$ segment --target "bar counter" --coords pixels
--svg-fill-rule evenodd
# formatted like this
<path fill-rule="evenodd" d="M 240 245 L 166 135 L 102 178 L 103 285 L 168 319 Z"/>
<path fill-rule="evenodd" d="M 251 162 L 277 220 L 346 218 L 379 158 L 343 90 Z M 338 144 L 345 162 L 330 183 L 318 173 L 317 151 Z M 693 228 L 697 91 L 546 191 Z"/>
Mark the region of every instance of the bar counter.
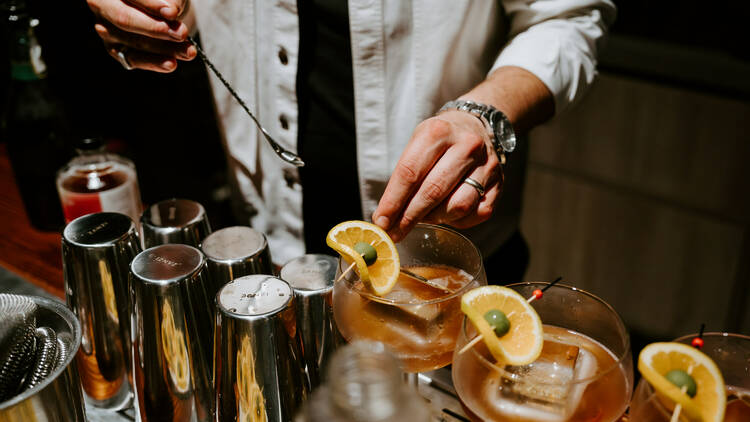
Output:
<path fill-rule="evenodd" d="M 22 201 L 16 185 L 10 162 L 8 158 L 6 146 L 3 142 L 0 146 L 0 219 L 2 230 L 0 238 L 0 265 L 57 297 L 64 298 L 64 293 L 61 252 L 61 234 L 54 232 L 43 232 L 32 227 L 25 213 Z"/>

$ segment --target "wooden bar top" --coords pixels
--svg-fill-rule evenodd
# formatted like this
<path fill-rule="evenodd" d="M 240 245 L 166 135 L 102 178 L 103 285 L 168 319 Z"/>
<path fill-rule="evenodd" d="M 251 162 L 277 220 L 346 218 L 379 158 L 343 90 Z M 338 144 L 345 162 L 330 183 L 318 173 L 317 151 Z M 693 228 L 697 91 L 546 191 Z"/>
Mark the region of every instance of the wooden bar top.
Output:
<path fill-rule="evenodd" d="M 53 232 L 43 232 L 32 227 L 25 213 L 23 204 L 15 182 L 10 162 L 8 158 L 6 146 L 3 142 L 0 146 L 0 227 L 2 228 L 0 238 L 0 265 L 32 283 L 59 297 L 64 299 L 64 293 L 61 248 L 61 234 Z"/>

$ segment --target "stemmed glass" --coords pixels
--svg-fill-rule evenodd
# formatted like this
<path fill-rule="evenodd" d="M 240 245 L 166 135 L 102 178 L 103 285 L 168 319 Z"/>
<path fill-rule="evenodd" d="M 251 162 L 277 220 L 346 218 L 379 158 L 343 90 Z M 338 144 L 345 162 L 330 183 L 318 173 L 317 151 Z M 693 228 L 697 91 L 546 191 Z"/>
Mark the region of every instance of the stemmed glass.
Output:
<path fill-rule="evenodd" d="M 727 403 L 724 421 L 750 421 L 750 337 L 738 334 L 713 332 L 703 334 L 704 346 L 700 349 L 715 362 L 722 374 L 725 383 L 727 395 Z M 629 413 L 630 420 L 634 422 L 666 422 L 670 421 L 672 414 L 659 400 L 650 384 L 642 378 L 634 393 Z M 679 338 L 673 341 L 690 345 L 693 338 L 698 335 L 694 334 Z"/>
<path fill-rule="evenodd" d="M 633 381 L 632 358 L 627 330 L 614 309 L 601 299 L 589 293 L 570 286 L 556 284 L 545 291 L 542 298 L 531 303 L 543 322 L 544 342 L 541 356 L 533 363 L 523 366 L 510 366 L 497 363 L 483 342 L 463 353 L 458 352 L 478 334 L 470 321 L 465 317 L 456 346 L 452 369 L 452 377 L 454 386 L 467 413 L 475 420 L 512 421 L 594 421 L 610 422 L 619 420 L 626 411 L 631 396 Z M 534 290 L 543 288 L 550 283 L 526 282 L 507 286 L 525 297 L 531 297 Z"/>
<path fill-rule="evenodd" d="M 367 291 L 355 270 L 348 272 L 341 281 L 337 282 L 333 290 L 333 307 L 335 320 L 340 332 L 347 341 L 363 339 L 385 343 L 401 362 L 403 371 L 407 373 L 425 372 L 443 367 L 450 363 L 461 322 L 460 298 L 463 293 L 475 287 L 486 284 L 486 277 L 480 252 L 468 239 L 456 231 L 440 226 L 419 223 L 397 246 L 402 269 L 408 270 L 401 274 L 395 288 L 382 298 Z M 415 273 L 430 280 L 437 288 L 419 281 L 408 274 Z M 349 265 L 342 257 L 339 262 L 338 275 L 344 272 Z"/>

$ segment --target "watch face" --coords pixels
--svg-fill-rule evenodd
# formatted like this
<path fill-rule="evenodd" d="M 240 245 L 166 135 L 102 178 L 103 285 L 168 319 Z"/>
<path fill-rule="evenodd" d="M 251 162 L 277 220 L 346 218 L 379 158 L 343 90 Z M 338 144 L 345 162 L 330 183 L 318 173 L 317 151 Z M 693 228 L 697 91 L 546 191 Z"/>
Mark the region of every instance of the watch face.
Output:
<path fill-rule="evenodd" d="M 516 145 L 516 137 L 514 132 L 510 123 L 505 120 L 500 125 L 499 131 L 500 133 L 500 137 L 499 141 L 504 151 L 510 153 L 515 149 Z"/>
<path fill-rule="evenodd" d="M 516 148 L 516 138 L 512 126 L 506 116 L 495 109 L 492 114 L 493 129 L 494 129 L 496 141 L 499 148 L 501 148 L 503 152 L 510 153 Z"/>

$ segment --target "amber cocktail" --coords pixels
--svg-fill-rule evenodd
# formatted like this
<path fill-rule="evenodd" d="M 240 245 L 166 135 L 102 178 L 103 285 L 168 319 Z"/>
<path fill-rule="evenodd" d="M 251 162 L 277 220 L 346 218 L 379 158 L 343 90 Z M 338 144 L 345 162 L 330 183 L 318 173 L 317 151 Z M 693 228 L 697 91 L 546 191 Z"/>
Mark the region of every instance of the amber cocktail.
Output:
<path fill-rule="evenodd" d="M 402 272 L 394 289 L 382 298 L 372 294 L 362 282 L 355 271 L 348 272 L 343 279 L 334 286 L 333 297 L 333 306 L 336 323 L 342 335 L 348 341 L 363 339 L 379 341 L 387 345 L 400 360 L 404 371 L 412 373 L 430 371 L 450 364 L 463 316 L 460 309 L 460 298 L 463 293 L 477 286 L 487 284 L 480 252 L 469 240 L 455 231 L 435 225 L 419 224 L 406 238 L 396 245 L 403 269 L 429 280 L 428 284 Z M 339 264 L 339 273 L 343 273 L 350 264 L 342 258 Z"/>
<path fill-rule="evenodd" d="M 628 334 L 621 320 L 611 307 L 595 296 L 568 286 L 556 285 L 545 291 L 543 298 L 531 302 L 543 322 L 544 342 L 541 355 L 531 364 L 520 366 L 506 365 L 494 359 L 483 342 L 463 353 L 457 353 L 477 335 L 472 323 L 465 319 L 456 346 L 452 370 L 453 383 L 462 403 L 474 419 L 492 421 L 537 421 L 541 422 L 588 421 L 610 422 L 619 420 L 626 411 L 632 390 L 633 371 Z M 523 283 L 507 286 L 525 297 L 531 297 L 535 289 L 543 288 L 548 283 Z"/>
<path fill-rule="evenodd" d="M 700 350 L 713 360 L 718 367 L 724 379 L 727 397 L 724 421 L 731 422 L 750 421 L 750 337 L 738 334 L 720 333 L 705 333 L 702 338 L 704 343 Z M 663 403 L 659 400 L 650 384 L 642 378 L 634 394 L 629 413 L 630 421 L 637 422 L 669 422 L 673 412 L 666 408 Z M 693 334 L 673 340 L 676 342 L 690 345 L 692 340 L 698 335 Z"/>

